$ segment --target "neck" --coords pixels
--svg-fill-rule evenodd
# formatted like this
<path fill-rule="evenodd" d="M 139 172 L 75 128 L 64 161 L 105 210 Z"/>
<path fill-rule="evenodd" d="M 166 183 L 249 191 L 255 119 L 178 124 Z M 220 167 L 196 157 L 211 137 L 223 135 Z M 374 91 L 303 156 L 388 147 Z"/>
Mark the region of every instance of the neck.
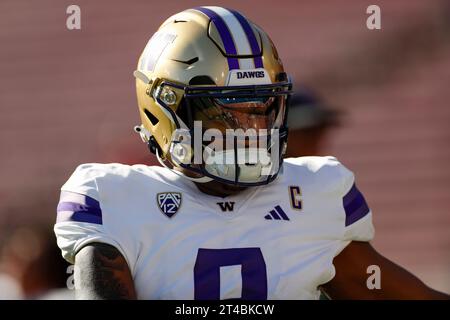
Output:
<path fill-rule="evenodd" d="M 223 183 L 212 180 L 212 181 L 204 183 L 200 183 L 194 182 L 197 188 L 202 192 L 209 195 L 220 197 L 225 197 L 233 195 L 243 191 L 246 187 L 237 186 Z M 195 178 L 196 177 L 200 177 L 199 175 L 188 170 L 179 167 L 175 167 L 172 169 L 182 172 L 184 175 Z"/>
<path fill-rule="evenodd" d="M 225 197 L 233 195 L 238 193 L 241 192 L 247 188 L 243 187 L 225 184 L 215 181 L 210 181 L 212 182 L 202 183 L 195 183 L 198 189 L 202 192 L 209 195 L 220 197 Z"/>

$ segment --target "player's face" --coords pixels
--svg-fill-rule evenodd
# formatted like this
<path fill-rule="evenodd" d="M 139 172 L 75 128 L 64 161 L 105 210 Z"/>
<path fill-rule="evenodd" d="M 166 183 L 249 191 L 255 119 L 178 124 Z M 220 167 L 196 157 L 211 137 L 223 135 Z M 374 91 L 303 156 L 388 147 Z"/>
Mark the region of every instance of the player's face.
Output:
<path fill-rule="evenodd" d="M 260 98 L 204 98 L 198 99 L 193 103 L 194 113 L 194 120 L 202 121 L 202 126 L 204 130 L 211 129 L 219 129 L 224 135 L 227 129 L 241 129 L 245 131 L 249 129 L 253 129 L 257 130 L 264 129 L 270 129 L 274 127 L 279 109 L 278 100 L 274 97 L 262 97 Z"/>
<path fill-rule="evenodd" d="M 193 109 L 193 120 L 202 122 L 203 131 L 210 129 L 219 129 L 225 137 L 227 129 L 241 129 L 246 132 L 249 129 L 254 129 L 257 134 L 262 129 L 269 130 L 280 125 L 280 119 L 279 114 L 284 105 L 284 101 L 276 97 L 256 97 L 254 98 L 201 98 L 194 101 L 191 105 Z M 233 194 L 245 189 L 245 188 L 222 183 L 216 181 L 212 181 L 204 184 L 197 184 L 200 190 L 206 193 L 218 196 L 225 196 Z M 248 147 L 248 141 L 246 139 L 244 147 Z M 280 102 L 283 103 L 280 107 Z"/>
<path fill-rule="evenodd" d="M 257 86 L 204 87 L 202 86 L 185 88 L 185 95 L 180 106 L 176 112 L 184 127 L 180 132 L 184 132 L 188 129 L 191 135 L 191 148 L 184 146 L 188 153 L 180 151 L 183 147 L 181 143 L 170 149 L 174 152 L 175 163 L 187 171 L 192 169 L 192 174 L 198 174 L 226 184 L 245 186 L 254 186 L 270 182 L 275 178 L 278 172 L 280 163 L 280 155 L 285 147 L 287 131 L 285 126 L 286 106 L 290 92 L 290 85 L 287 81 L 279 84 L 269 84 L 257 89 Z M 187 158 L 189 163 L 177 162 L 181 157 Z"/>

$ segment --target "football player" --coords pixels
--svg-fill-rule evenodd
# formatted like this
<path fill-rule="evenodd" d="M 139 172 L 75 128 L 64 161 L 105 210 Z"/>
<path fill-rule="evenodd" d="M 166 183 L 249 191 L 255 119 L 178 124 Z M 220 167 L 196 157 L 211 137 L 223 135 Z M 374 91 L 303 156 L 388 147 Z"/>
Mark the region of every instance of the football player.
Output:
<path fill-rule="evenodd" d="M 167 19 L 149 41 L 141 55 L 135 72 L 138 104 L 142 124 L 135 129 L 163 166 L 108 164 L 82 164 L 62 187 L 55 228 L 57 242 L 67 260 L 75 264 L 75 284 L 77 297 L 83 299 L 318 299 L 321 289 L 332 298 L 358 299 L 385 298 L 446 298 L 444 294 L 431 289 L 414 276 L 376 252 L 369 242 L 374 236 L 371 211 L 355 183 L 354 175 L 334 157 L 306 157 L 283 159 L 287 138 L 287 108 L 292 86 L 273 43 L 265 32 L 237 11 L 220 7 L 198 7 L 181 12 Z M 379 267 L 382 283 L 370 283 L 367 271 L 370 266 Z"/>

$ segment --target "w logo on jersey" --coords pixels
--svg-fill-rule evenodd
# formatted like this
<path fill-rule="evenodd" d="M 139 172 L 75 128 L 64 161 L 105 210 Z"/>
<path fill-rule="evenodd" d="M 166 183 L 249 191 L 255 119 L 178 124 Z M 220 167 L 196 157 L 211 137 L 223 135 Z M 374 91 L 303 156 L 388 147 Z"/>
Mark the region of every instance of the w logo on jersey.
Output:
<path fill-rule="evenodd" d="M 235 202 L 217 202 L 217 206 L 218 204 L 222 211 L 223 212 L 232 211 L 234 210 L 234 206 Z"/>
<path fill-rule="evenodd" d="M 182 196 L 181 193 L 175 192 L 165 192 L 161 193 L 157 193 L 157 202 L 159 207 L 162 212 L 163 213 L 170 218 L 177 213 L 177 212 L 181 205 Z"/>

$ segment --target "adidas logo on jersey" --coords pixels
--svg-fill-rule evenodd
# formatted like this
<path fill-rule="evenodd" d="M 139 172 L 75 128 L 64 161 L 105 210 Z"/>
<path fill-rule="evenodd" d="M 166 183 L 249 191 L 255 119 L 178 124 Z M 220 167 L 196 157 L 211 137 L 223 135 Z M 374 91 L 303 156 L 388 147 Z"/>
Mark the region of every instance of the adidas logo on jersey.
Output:
<path fill-rule="evenodd" d="M 282 208 L 278 205 L 276 206 L 275 206 L 274 210 L 271 210 L 269 214 L 264 217 L 267 220 L 283 220 L 287 221 L 291 220 L 289 218 Z"/>

